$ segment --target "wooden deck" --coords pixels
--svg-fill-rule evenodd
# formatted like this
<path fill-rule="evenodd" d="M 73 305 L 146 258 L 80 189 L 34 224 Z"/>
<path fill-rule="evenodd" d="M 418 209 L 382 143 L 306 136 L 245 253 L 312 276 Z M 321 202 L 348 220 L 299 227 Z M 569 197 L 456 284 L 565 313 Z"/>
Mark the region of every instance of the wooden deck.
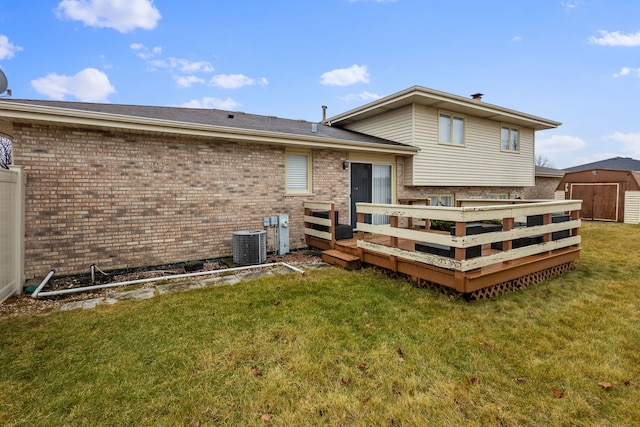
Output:
<path fill-rule="evenodd" d="M 358 222 L 359 232 L 353 238 L 340 240 L 330 239 L 313 229 L 306 236 L 308 245 L 323 250 L 331 250 L 333 259 L 338 258 L 340 253 L 357 258 L 361 263 L 375 266 L 388 271 L 405 275 L 420 286 L 440 287 L 476 298 L 489 297 L 506 291 L 515 290 L 556 276 L 572 269 L 580 255 L 579 218 L 580 202 L 572 201 L 541 202 L 537 201 L 506 208 L 504 204 L 491 207 L 483 206 L 450 208 L 416 207 L 388 205 L 358 204 L 358 212 L 363 222 Z M 410 219 L 451 220 L 456 224 L 455 234 L 438 231 L 401 227 L 399 218 L 404 218 L 407 225 Z M 474 221 L 490 219 L 492 217 L 500 218 L 501 224 L 498 231 L 472 235 L 466 233 L 467 225 Z M 384 214 L 390 216 L 392 224 L 382 225 L 364 224 L 364 213 Z M 416 243 L 423 245 L 450 248 L 451 253 L 445 256 L 417 251 Z M 541 224 L 527 227 L 515 220 L 537 218 Z M 308 207 L 305 219 L 310 226 L 317 221 L 312 216 L 312 210 Z M 556 223 L 551 212 L 562 212 L 564 222 Z M 468 248 L 479 250 L 479 255 L 467 259 Z M 514 242 L 534 238 L 536 242 L 517 246 Z M 322 223 L 328 228 L 327 234 L 331 235 L 331 221 Z M 324 205 L 331 210 L 332 205 Z"/>

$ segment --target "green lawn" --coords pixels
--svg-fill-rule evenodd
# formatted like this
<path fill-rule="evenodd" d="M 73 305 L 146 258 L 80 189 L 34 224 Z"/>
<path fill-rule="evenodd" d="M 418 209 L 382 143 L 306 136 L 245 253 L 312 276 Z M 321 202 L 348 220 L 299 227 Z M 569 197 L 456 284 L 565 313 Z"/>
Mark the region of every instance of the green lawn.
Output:
<path fill-rule="evenodd" d="M 125 302 L 84 311 L 58 312 L 44 316 L 0 318 L 0 424 L 11 426 L 103 425 L 170 426 L 242 425 L 469 426 L 505 425 L 630 426 L 640 421 L 640 226 L 604 223 L 582 223 L 583 251 L 577 270 L 562 277 L 492 300 L 465 302 L 366 270 L 351 272 L 334 269 L 312 271 L 303 278 L 294 274 L 221 287 L 171 294 L 149 300 Z"/>

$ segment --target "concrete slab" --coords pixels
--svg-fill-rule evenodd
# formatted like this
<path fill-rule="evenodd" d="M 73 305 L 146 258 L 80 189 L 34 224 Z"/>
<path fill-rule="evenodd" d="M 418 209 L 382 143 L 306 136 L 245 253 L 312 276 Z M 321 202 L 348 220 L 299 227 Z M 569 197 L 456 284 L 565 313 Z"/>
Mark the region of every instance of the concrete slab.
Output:
<path fill-rule="evenodd" d="M 129 300 L 141 300 L 153 298 L 155 295 L 155 288 L 144 288 L 130 291 L 118 292 L 111 293 L 106 296 L 110 299 L 114 299 L 118 301 Z"/>
<path fill-rule="evenodd" d="M 76 301 L 65 304 L 61 306 L 60 311 L 68 311 L 80 308 L 85 309 L 92 309 L 105 301 L 105 298 L 101 297 L 100 298 L 88 299 L 89 300 Z"/>

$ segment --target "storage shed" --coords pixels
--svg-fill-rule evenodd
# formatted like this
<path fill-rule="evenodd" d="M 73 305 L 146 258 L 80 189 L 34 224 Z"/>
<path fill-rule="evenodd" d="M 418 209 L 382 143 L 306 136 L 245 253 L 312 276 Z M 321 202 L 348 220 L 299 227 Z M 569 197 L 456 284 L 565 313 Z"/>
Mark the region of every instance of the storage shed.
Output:
<path fill-rule="evenodd" d="M 613 221 L 635 224 L 640 224 L 640 173 L 626 170 L 598 169 L 599 168 L 566 173 L 557 188 L 556 199 L 566 199 L 583 200 L 581 218 L 594 220 Z"/>

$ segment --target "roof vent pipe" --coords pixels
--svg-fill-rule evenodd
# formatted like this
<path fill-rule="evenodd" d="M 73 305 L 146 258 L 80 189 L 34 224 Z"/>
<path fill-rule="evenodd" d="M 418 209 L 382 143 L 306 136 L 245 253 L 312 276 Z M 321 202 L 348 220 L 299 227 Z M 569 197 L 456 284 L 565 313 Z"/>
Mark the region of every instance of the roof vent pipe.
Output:
<path fill-rule="evenodd" d="M 471 98 L 476 101 L 482 101 L 483 94 L 481 93 L 476 93 L 471 95 Z"/>
<path fill-rule="evenodd" d="M 326 116 L 327 106 L 324 106 L 323 104 L 322 109 L 322 123 L 326 122 Z"/>

